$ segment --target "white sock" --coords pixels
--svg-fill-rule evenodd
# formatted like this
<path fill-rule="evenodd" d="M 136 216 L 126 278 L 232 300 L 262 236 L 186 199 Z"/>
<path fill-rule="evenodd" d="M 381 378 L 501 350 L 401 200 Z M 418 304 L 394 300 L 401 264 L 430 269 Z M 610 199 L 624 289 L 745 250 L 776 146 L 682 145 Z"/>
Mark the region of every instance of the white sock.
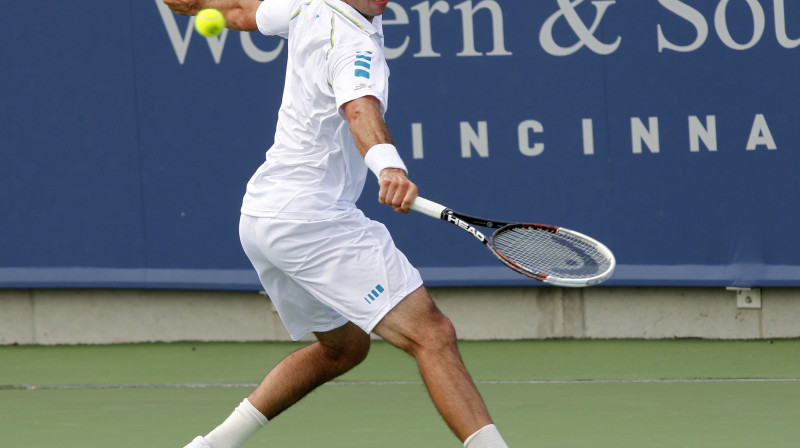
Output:
<path fill-rule="evenodd" d="M 470 436 L 464 443 L 464 448 L 508 448 L 508 446 L 505 442 L 494 424 L 490 424 L 480 429 Z"/>
<path fill-rule="evenodd" d="M 214 448 L 241 448 L 246 441 L 268 422 L 267 418 L 262 414 L 245 398 L 225 421 L 204 437 Z"/>

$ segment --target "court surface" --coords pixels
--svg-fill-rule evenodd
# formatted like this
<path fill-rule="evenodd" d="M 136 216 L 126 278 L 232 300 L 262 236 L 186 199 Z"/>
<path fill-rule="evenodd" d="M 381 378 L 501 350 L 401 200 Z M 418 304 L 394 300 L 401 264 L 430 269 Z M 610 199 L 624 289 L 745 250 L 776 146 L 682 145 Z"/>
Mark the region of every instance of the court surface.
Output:
<path fill-rule="evenodd" d="M 510 447 L 559 447 L 769 448 L 800 447 L 800 340 L 748 341 L 667 340 L 663 341 L 548 341 L 461 342 L 463 357 Z M 284 343 L 181 343 L 95 346 L 0 346 L 0 447 L 179 447 L 223 420 L 275 362 L 305 344 Z M 373 447 L 390 448 L 461 446 L 436 413 L 420 381 L 414 362 L 406 355 L 384 343 L 376 341 L 366 362 L 334 383 L 322 387 L 261 430 L 246 446 L 293 448 Z"/>

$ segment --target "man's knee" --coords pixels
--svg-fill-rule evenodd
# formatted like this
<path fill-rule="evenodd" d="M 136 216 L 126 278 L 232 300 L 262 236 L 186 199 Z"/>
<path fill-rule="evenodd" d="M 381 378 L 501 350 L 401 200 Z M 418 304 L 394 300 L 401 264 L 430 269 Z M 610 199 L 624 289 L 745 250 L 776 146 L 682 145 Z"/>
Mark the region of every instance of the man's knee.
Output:
<path fill-rule="evenodd" d="M 426 340 L 432 348 L 441 349 L 448 349 L 456 346 L 457 337 L 455 328 L 450 319 L 437 309 L 431 316 L 428 326 L 427 332 L 429 336 Z"/>
<path fill-rule="evenodd" d="M 408 333 L 407 345 L 399 347 L 415 358 L 424 353 L 434 354 L 451 351 L 457 351 L 457 340 L 456 331 L 451 321 L 442 313 L 437 308 L 424 318 L 419 320 L 414 328 Z"/>
<path fill-rule="evenodd" d="M 336 334 L 318 334 L 317 337 L 324 355 L 330 363 L 336 366 L 337 370 L 346 371 L 351 369 L 361 363 L 367 356 L 371 345 L 369 335 L 353 325 L 354 328 L 344 328 Z"/>
<path fill-rule="evenodd" d="M 453 350 L 456 345 L 456 332 L 452 323 L 438 308 L 431 299 L 424 287 L 421 287 L 398 304 L 384 319 L 376 328 L 375 332 L 394 345 L 415 357 L 421 351 L 430 351 Z"/>
<path fill-rule="evenodd" d="M 350 343 L 345 346 L 342 355 L 343 361 L 349 368 L 353 368 L 365 360 L 369 352 L 371 345 L 369 335 L 364 333 L 357 337 L 353 338 Z"/>

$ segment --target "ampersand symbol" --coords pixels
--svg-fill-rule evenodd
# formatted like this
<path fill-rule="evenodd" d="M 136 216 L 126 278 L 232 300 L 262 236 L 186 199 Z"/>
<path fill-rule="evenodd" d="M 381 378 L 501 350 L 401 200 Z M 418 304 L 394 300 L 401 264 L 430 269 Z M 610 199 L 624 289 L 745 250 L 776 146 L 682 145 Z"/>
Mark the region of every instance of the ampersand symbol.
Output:
<path fill-rule="evenodd" d="M 588 29 L 575 10 L 584 0 L 557 0 L 559 11 L 548 18 L 543 25 L 539 36 L 542 47 L 549 53 L 556 56 L 564 56 L 572 54 L 585 45 L 597 54 L 606 55 L 616 51 L 622 39 L 619 35 L 614 43 L 606 44 L 597 39 L 594 35 L 608 7 L 615 3 L 615 0 L 603 0 L 591 1 L 597 12 L 592 24 Z M 553 28 L 555 24 L 561 17 L 565 18 L 568 24 L 578 38 L 578 42 L 568 47 L 563 47 L 556 43 L 553 37 Z"/>

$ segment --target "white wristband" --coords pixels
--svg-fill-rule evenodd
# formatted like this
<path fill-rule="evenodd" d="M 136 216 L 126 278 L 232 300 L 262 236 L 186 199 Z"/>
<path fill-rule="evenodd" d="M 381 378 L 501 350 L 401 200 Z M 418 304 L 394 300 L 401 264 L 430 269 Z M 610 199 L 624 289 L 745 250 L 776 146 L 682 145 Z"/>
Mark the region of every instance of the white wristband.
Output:
<path fill-rule="evenodd" d="M 367 166 L 378 178 L 382 172 L 385 168 L 394 168 L 401 169 L 407 173 L 408 171 L 397 151 L 394 145 L 386 143 L 372 146 L 367 152 L 364 159 Z"/>

